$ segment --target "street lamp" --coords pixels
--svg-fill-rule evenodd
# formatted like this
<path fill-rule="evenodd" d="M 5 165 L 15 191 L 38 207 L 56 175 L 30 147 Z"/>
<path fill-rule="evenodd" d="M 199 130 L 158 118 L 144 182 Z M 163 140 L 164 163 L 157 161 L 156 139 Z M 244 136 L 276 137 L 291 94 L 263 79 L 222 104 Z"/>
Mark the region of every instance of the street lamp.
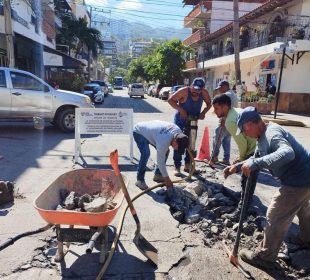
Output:
<path fill-rule="evenodd" d="M 287 53 L 293 53 L 295 52 L 291 49 L 287 47 L 288 45 L 286 42 L 285 44 L 281 44 L 279 48 L 275 48 L 274 51 L 274 53 L 278 54 L 282 54 L 280 70 L 278 88 L 277 86 L 276 98 L 276 102 L 274 112 L 274 119 L 276 119 L 277 112 L 280 95 L 280 90 L 281 86 L 282 76 L 284 64 L 284 60 L 285 56 L 289 58 L 292 62 L 293 61 L 292 58 L 287 55 Z"/>

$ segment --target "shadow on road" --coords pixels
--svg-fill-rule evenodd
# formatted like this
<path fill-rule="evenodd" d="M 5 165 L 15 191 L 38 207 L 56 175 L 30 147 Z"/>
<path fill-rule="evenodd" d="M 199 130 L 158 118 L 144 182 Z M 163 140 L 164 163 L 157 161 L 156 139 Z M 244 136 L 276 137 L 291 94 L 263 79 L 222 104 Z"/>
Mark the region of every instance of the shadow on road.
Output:
<path fill-rule="evenodd" d="M 124 96 L 113 96 L 113 98 L 107 98 L 103 104 L 99 106 L 96 107 L 101 108 L 132 108 L 135 114 L 136 113 L 146 113 L 144 112 L 151 113 L 162 113 L 162 111 L 152 105 L 144 99 L 138 98 L 131 98 L 130 99 L 128 95 Z M 149 98 L 151 97 L 147 97 L 145 98 Z"/>
<path fill-rule="evenodd" d="M 65 151 L 54 149 L 61 141 L 69 139 L 74 139 L 74 133 L 64 133 L 60 131 L 55 127 L 49 124 L 47 124 L 44 130 L 36 130 L 33 126 L 33 122 L 0 122 L 0 154 L 4 155 L 4 159 L 0 160 L 1 176 L 1 180 L 9 181 L 14 181 L 29 168 L 40 168 L 38 161 L 39 158 L 51 151 L 53 151 L 51 158 L 56 156 L 65 161 L 67 159 L 72 157 L 72 152 Z"/>

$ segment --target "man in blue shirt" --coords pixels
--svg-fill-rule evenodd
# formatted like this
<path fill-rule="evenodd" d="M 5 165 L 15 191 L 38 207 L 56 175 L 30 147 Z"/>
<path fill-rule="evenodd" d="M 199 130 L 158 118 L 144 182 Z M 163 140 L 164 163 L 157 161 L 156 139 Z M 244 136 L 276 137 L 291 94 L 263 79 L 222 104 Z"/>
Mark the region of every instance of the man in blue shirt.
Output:
<path fill-rule="evenodd" d="M 267 211 L 267 222 L 264 234 L 264 238 L 260 247 L 253 252 L 249 250 L 240 250 L 241 259 L 250 264 L 258 267 L 267 268 L 273 267 L 283 240 L 296 214 L 299 219 L 299 230 L 298 240 L 300 244 L 306 248 L 310 247 L 310 158 L 310 153 L 288 132 L 278 125 L 274 124 L 265 124 L 254 107 L 248 107 L 238 115 L 237 123 L 239 132 L 243 132 L 247 136 L 257 139 L 257 147 L 255 153 L 256 158 L 251 158 L 239 164 L 243 173 L 248 176 L 254 171 L 266 168 L 270 171 L 272 175 L 281 181 L 281 186 L 274 195 Z M 226 177 L 238 170 L 238 164 L 225 168 L 224 175 Z"/>
<path fill-rule="evenodd" d="M 184 87 L 180 89 L 171 96 L 169 97 L 168 102 L 176 111 L 174 118 L 174 123 L 184 132 L 185 128 L 189 125 L 191 118 L 202 120 L 204 119 L 206 114 L 211 107 L 211 100 L 209 96 L 208 92 L 205 88 L 205 81 L 201 78 L 196 78 L 190 87 Z M 175 168 L 175 176 L 180 176 L 182 175 L 180 170 L 183 153 L 178 152 L 180 151 L 175 150 L 173 156 Z M 187 151 L 184 160 L 185 162 L 184 169 L 185 173 L 190 171 L 190 157 Z M 201 111 L 204 102 L 207 106 Z"/>

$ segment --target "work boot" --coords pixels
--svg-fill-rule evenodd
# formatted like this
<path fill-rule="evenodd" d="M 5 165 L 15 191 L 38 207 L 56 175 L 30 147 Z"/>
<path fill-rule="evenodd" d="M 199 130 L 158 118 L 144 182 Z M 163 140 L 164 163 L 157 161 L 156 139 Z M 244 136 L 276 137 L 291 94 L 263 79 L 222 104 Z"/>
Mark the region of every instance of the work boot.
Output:
<path fill-rule="evenodd" d="M 211 159 L 213 163 L 217 163 L 219 161 L 218 158 L 219 157 L 214 157 Z"/>
<path fill-rule="evenodd" d="M 180 168 L 175 168 L 174 175 L 174 176 L 179 177 L 183 176 L 182 175 L 181 170 L 180 172 Z"/>
<path fill-rule="evenodd" d="M 160 174 L 155 174 L 153 178 L 153 182 L 154 181 L 158 183 L 161 183 L 165 181 L 162 175 Z"/>
<path fill-rule="evenodd" d="M 222 216 L 223 218 L 231 220 L 233 222 L 238 222 L 239 220 L 241 211 L 237 208 L 234 212 L 230 213 L 223 214 Z"/>
<path fill-rule="evenodd" d="M 143 181 L 137 180 L 137 183 L 136 181 L 135 185 L 142 190 L 144 190 L 148 189 L 148 185 Z"/>
<path fill-rule="evenodd" d="M 218 161 L 218 163 L 225 165 L 231 166 L 230 165 L 230 164 L 229 160 L 225 160 L 223 159 L 222 161 Z"/>
<path fill-rule="evenodd" d="M 276 262 L 268 261 L 262 259 L 259 255 L 259 251 L 253 252 L 249 250 L 245 249 L 241 249 L 239 254 L 242 260 L 247 263 L 253 266 L 260 268 L 267 269 L 274 268 L 276 264 Z"/>

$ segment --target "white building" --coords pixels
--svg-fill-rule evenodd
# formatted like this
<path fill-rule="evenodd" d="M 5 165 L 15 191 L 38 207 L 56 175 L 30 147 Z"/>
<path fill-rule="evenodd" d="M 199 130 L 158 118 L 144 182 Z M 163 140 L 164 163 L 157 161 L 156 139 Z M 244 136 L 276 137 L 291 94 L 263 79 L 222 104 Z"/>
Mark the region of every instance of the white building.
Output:
<path fill-rule="evenodd" d="M 132 58 L 136 58 L 140 56 L 144 53 L 146 49 L 150 48 L 152 44 L 152 42 L 147 42 L 143 41 L 141 42 L 130 42 L 129 49 L 130 55 Z"/>
<path fill-rule="evenodd" d="M 310 103 L 310 81 L 309 77 L 310 71 L 310 0 L 278 0 L 276 1 L 269 1 L 259 6 L 252 11 L 240 17 L 240 23 L 241 27 L 240 36 L 241 47 L 240 52 L 241 74 L 242 80 L 246 83 L 249 93 L 259 90 L 264 91 L 269 82 L 278 88 L 280 85 L 279 111 L 309 113 Z M 184 43 L 193 47 L 197 50 L 205 44 L 204 55 L 198 56 L 196 60 L 189 57 L 186 71 L 191 77 L 200 76 L 205 76 L 208 89 L 212 92 L 219 80 L 225 79 L 229 80 L 231 84 L 235 83 L 234 52 L 232 42 L 232 24 L 230 23 L 215 31 L 208 34 L 196 33 L 185 39 Z M 284 58 L 284 64 L 281 85 L 279 81 L 282 55 L 274 51 L 284 43 L 294 52 L 288 53 Z"/>

